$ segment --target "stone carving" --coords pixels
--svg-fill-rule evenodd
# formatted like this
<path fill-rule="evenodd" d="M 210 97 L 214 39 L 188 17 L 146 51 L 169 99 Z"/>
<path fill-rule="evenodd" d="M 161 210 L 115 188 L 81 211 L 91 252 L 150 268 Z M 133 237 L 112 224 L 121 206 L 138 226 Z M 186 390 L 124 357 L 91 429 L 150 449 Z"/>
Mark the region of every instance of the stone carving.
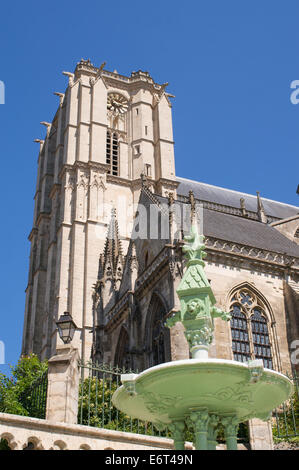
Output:
<path fill-rule="evenodd" d="M 207 430 L 209 422 L 209 417 L 208 410 L 198 410 L 200 411 L 195 411 L 191 412 L 190 416 L 190 420 L 193 425 L 195 432 L 196 433 L 207 432 Z"/>
<path fill-rule="evenodd" d="M 185 335 L 187 340 L 192 349 L 194 344 L 195 345 L 201 344 L 206 346 L 207 347 L 212 343 L 213 339 L 213 334 L 212 329 L 207 327 L 204 327 L 198 330 L 188 330 Z"/>
<path fill-rule="evenodd" d="M 103 177 L 96 174 L 93 175 L 93 181 L 92 179 L 91 185 L 92 187 L 101 188 L 104 190 L 106 190 Z"/>
<path fill-rule="evenodd" d="M 217 433 L 217 427 L 219 423 L 220 419 L 220 417 L 212 414 L 209 418 L 208 429 L 209 434 L 208 437 L 209 439 L 214 440 L 216 441 Z"/>
<path fill-rule="evenodd" d="M 230 417 L 222 417 L 221 421 L 225 429 L 225 432 L 226 438 L 230 437 L 234 437 L 238 434 L 237 433 L 239 422 L 237 418 L 229 416 Z"/>
<path fill-rule="evenodd" d="M 79 175 L 78 184 L 77 182 L 78 187 L 83 187 L 85 189 L 89 188 L 88 187 L 89 178 L 87 173 L 82 173 Z"/>
<path fill-rule="evenodd" d="M 263 260 L 284 266 L 289 264 L 291 268 L 297 266 L 298 266 L 298 261 L 291 257 L 263 249 L 258 250 L 252 247 L 231 242 L 228 242 L 211 237 L 206 237 L 205 241 L 206 247 L 209 251 L 209 256 L 215 256 L 213 249 L 217 249 L 217 253 L 219 249 L 219 256 L 223 257 L 225 254 L 220 252 L 227 252 L 231 254 L 235 253 L 236 255 L 240 256 L 244 256 L 247 258 L 255 258 L 258 260 Z M 273 270 L 273 265 L 267 267 L 272 272 Z M 256 266 L 262 266 L 260 263 Z"/>
<path fill-rule="evenodd" d="M 205 397 L 211 397 L 217 400 L 221 401 L 232 400 L 236 401 L 240 403 L 252 403 L 252 390 L 249 390 L 249 384 L 243 382 L 231 387 L 225 387 L 221 388 L 215 392 L 203 395 Z"/>
<path fill-rule="evenodd" d="M 67 181 L 65 187 L 65 189 L 70 189 L 72 191 L 74 190 L 76 182 L 76 179 L 74 175 L 68 174 Z"/>
<path fill-rule="evenodd" d="M 142 395 L 144 399 L 147 409 L 151 412 L 157 410 L 161 412 L 162 413 L 166 411 L 171 407 L 171 408 L 175 408 L 176 406 L 183 398 L 182 396 L 171 396 L 160 394 L 156 394 L 152 392 L 143 392 Z"/>
<path fill-rule="evenodd" d="M 169 430 L 171 431 L 175 444 L 175 448 L 178 449 L 179 445 L 183 450 L 184 448 L 184 435 L 185 425 L 184 421 L 179 420 L 175 420 L 169 426 Z"/>
<path fill-rule="evenodd" d="M 216 300 L 206 276 L 203 268 L 205 264 L 203 259 L 206 255 L 204 242 L 204 236 L 198 234 L 197 225 L 191 225 L 191 235 L 185 236 L 183 250 L 188 260 L 187 265 L 187 269 L 181 281 L 177 291 L 181 304 L 181 310 L 167 320 L 167 326 L 172 327 L 176 322 L 181 321 L 185 327 L 185 335 L 189 345 L 193 358 L 203 357 L 201 351 L 207 351 L 213 339 L 213 332 L 214 328 L 213 319 L 217 316 L 226 321 L 231 319 L 231 315 L 215 307 Z M 206 353 L 203 354 L 206 358 Z"/>

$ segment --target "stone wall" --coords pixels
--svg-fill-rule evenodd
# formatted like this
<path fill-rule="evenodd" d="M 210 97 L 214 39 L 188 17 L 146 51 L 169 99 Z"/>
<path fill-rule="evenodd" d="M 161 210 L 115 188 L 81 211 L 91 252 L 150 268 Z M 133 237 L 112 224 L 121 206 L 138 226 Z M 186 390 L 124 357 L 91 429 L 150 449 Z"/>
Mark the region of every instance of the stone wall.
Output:
<path fill-rule="evenodd" d="M 174 449 L 172 439 L 163 438 L 123 432 L 72 424 L 60 423 L 54 423 L 47 420 L 43 420 L 39 419 L 0 413 L 0 439 L 5 439 L 12 450 L 51 450 L 130 450 L 134 451 L 143 450 L 148 451 L 153 450 L 168 451 Z M 194 450 L 193 445 L 189 442 L 185 442 L 185 450 Z M 245 445 L 239 444 L 237 450 L 246 450 Z M 219 445 L 216 450 L 226 450 L 225 445 Z"/>
<path fill-rule="evenodd" d="M 60 423 L 53 423 L 52 421 L 0 413 L 0 438 L 6 439 L 9 445 L 12 450 L 22 450 L 32 443 L 34 450 L 120 450 L 136 450 L 173 449 L 173 441 L 169 439 L 110 430 L 74 424 Z M 192 448 L 190 442 L 185 448 Z"/>

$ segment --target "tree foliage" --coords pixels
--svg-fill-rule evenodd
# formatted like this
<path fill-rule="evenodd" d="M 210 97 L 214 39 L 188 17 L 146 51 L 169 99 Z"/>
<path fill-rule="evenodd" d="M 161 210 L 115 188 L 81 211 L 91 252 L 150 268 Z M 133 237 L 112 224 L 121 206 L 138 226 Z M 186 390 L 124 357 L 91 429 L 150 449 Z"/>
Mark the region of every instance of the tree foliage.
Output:
<path fill-rule="evenodd" d="M 30 413 L 24 403 L 23 396 L 29 396 L 29 391 L 32 386 L 47 370 L 48 366 L 46 361 L 41 362 L 35 354 L 32 354 L 28 356 L 21 356 L 16 366 L 10 366 L 11 374 L 9 377 L 0 372 L 0 412 L 25 416 L 32 415 L 32 409 Z M 0 439 L 0 450 L 10 450 L 7 441 L 4 439 Z"/>
<path fill-rule="evenodd" d="M 277 440 L 281 439 L 285 441 L 290 441 L 298 439 L 299 425 L 299 398 L 298 391 L 297 388 L 292 398 L 282 407 L 277 411 L 277 414 L 274 419 L 273 427 L 272 427 L 274 439 Z"/>
<path fill-rule="evenodd" d="M 40 361 L 36 354 L 32 354 L 28 356 L 21 356 L 16 366 L 11 366 L 11 376 L 9 377 L 2 373 L 0 373 L 0 412 L 26 416 L 30 415 L 29 414 L 28 410 L 24 407 L 22 397 L 30 388 L 37 379 L 41 377 L 43 373 L 47 371 L 48 366 L 46 361 Z"/>
<path fill-rule="evenodd" d="M 79 400 L 78 423 L 107 429 L 151 435 L 159 435 L 159 431 L 151 424 L 130 417 L 113 406 L 112 401 L 112 396 L 119 385 L 116 380 L 113 380 L 109 377 L 99 379 L 95 377 L 84 380 L 80 387 Z M 161 436 L 166 435 L 165 431 L 160 433 Z"/>
<path fill-rule="evenodd" d="M 152 423 L 133 419 L 128 415 L 121 412 L 114 407 L 112 403 L 112 396 L 119 385 L 117 381 L 110 378 L 108 373 L 108 377 L 99 379 L 95 377 L 86 378 L 80 386 L 79 398 L 78 423 L 86 425 L 108 429 L 141 434 L 152 435 L 171 438 L 171 434 L 169 430 L 158 431 Z M 245 441 L 249 440 L 248 433 L 248 428 L 247 423 L 241 423 L 237 437 Z M 185 430 L 185 441 L 194 442 L 194 430 L 189 428 Z M 218 436 L 218 440 L 224 440 L 224 431 L 220 426 Z"/>

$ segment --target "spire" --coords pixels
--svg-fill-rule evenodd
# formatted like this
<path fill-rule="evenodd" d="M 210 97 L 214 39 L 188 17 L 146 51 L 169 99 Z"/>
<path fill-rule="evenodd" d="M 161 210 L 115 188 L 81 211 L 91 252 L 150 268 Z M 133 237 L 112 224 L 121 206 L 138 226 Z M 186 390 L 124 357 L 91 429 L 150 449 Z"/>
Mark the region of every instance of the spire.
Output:
<path fill-rule="evenodd" d="M 263 205 L 262 201 L 260 197 L 260 193 L 261 192 L 257 191 L 257 211 L 259 220 L 263 223 L 267 223 L 267 218 Z"/>
<path fill-rule="evenodd" d="M 172 244 L 174 241 L 175 230 L 174 227 L 174 197 L 172 192 L 169 192 L 168 197 L 169 215 L 169 233 L 170 243 Z"/>
<path fill-rule="evenodd" d="M 104 271 L 105 273 L 105 267 L 109 265 L 111 271 L 112 277 L 115 273 L 120 261 L 121 265 L 123 262 L 123 255 L 121 243 L 119 235 L 118 225 L 116 215 L 116 210 L 114 207 L 111 212 L 111 217 L 108 229 L 104 250 L 103 257 Z"/>
<path fill-rule="evenodd" d="M 196 218 L 196 206 L 195 201 L 194 194 L 192 190 L 190 190 L 189 193 L 189 202 L 191 210 L 191 226 L 194 225 Z"/>

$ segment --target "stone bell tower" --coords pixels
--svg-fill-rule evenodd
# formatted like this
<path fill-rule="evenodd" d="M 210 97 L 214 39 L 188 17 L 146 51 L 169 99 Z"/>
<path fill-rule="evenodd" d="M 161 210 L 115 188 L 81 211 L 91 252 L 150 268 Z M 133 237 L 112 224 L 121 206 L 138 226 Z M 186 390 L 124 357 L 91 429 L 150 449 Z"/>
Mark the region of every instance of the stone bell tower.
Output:
<path fill-rule="evenodd" d="M 89 360 L 92 343 L 93 305 L 93 286 L 97 279 L 100 255 L 103 251 L 112 208 L 126 216 L 126 225 L 132 220 L 141 188 L 141 175 L 147 179 L 147 183 L 155 192 L 164 196 L 171 192 L 175 193 L 178 184 L 175 178 L 174 153 L 172 126 L 171 95 L 165 91 L 167 84 L 157 85 L 147 72 L 132 72 L 129 77 L 105 70 L 103 63 L 99 68 L 82 59 L 77 65 L 74 73 L 63 72 L 68 78 L 68 86 L 65 93 L 55 93 L 59 98 L 59 106 L 52 122 L 41 122 L 47 128 L 45 140 L 37 140 L 40 144 L 33 227 L 29 237 L 31 244 L 29 276 L 27 289 L 22 352 L 26 354 L 33 351 L 43 357 L 50 357 L 55 351 L 57 339 L 55 320 L 65 311 L 69 311 L 78 327 L 72 344 L 79 348 L 82 359 Z M 125 255 L 129 238 L 128 232 L 123 238 L 123 250 Z M 118 208 L 120 199 L 122 209 Z"/>

